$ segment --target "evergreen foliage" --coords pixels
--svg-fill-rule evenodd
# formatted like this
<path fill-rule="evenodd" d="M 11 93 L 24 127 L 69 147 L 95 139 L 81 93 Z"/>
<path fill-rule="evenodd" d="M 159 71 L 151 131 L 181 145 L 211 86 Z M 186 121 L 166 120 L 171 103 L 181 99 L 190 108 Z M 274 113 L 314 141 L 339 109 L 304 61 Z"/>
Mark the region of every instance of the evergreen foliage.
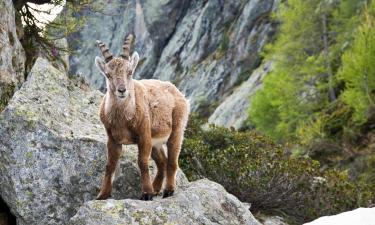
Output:
<path fill-rule="evenodd" d="M 367 121 L 370 109 L 374 107 L 375 103 L 375 4 L 371 4 L 365 13 L 363 21 L 357 31 L 353 45 L 342 57 L 342 67 L 338 74 L 339 78 L 344 82 L 346 86 L 342 94 L 343 101 L 354 110 L 353 116 L 353 120 L 357 123 L 361 124 Z"/>
<path fill-rule="evenodd" d="M 338 192 L 351 190 L 353 183 L 347 183 L 346 178 L 368 188 L 369 192 L 363 192 L 362 188 L 352 193 L 361 193 L 361 199 L 365 199 L 367 194 L 374 195 L 374 181 L 375 174 L 372 168 L 375 153 L 372 147 L 375 135 L 374 125 L 375 121 L 375 5 L 374 1 L 359 0 L 288 0 L 283 3 L 275 18 L 281 22 L 278 34 L 274 42 L 268 46 L 264 54 L 266 59 L 275 61 L 275 69 L 265 78 L 263 88 L 253 97 L 251 106 L 249 110 L 249 119 L 258 131 L 270 136 L 281 143 L 293 143 L 293 147 L 286 149 L 295 156 L 307 156 L 319 161 L 321 169 L 329 179 L 337 182 L 334 189 L 324 189 L 327 195 L 318 196 L 321 202 L 309 205 L 311 210 L 328 205 L 333 208 L 337 207 L 338 212 L 348 206 L 359 206 L 352 198 L 339 203 L 343 208 L 339 209 L 335 197 L 328 193 L 335 190 Z M 372 206 L 369 202 L 364 201 L 363 205 Z M 348 171 L 347 175 L 337 171 Z M 328 214 L 334 212 L 326 209 Z M 335 168 L 340 170 L 332 170 L 328 168 Z"/>
<path fill-rule="evenodd" d="M 282 142 L 292 141 L 305 143 L 318 138 L 335 136 L 335 130 L 332 134 L 330 129 L 324 129 L 332 125 L 326 124 L 335 112 L 331 110 L 343 101 L 354 109 L 353 120 L 360 124 L 366 121 L 366 111 L 370 110 L 364 105 L 371 105 L 371 79 L 375 76 L 373 74 L 363 75 L 365 70 L 371 73 L 370 69 L 374 64 L 369 61 L 374 53 L 370 45 L 366 55 L 359 56 L 359 37 L 354 37 L 366 32 L 367 38 L 374 35 L 365 29 L 363 24 L 357 33 L 358 26 L 365 19 L 368 27 L 373 26 L 368 12 L 367 19 L 363 18 L 363 9 L 367 2 L 363 0 L 343 0 L 339 1 L 317 0 L 290 0 L 283 3 L 279 11 L 276 15 L 276 19 L 281 21 L 280 30 L 275 42 L 267 47 L 265 54 L 267 59 L 275 61 L 275 69 L 265 78 L 264 88 L 255 95 L 249 110 L 249 119 L 255 125 L 256 129 Z M 348 123 L 346 114 L 341 123 L 340 130 L 345 130 L 345 126 L 349 127 L 353 125 Z M 358 66 L 350 68 L 355 59 Z M 366 79 L 370 82 L 368 85 L 364 85 Z M 370 43 L 362 43 L 362 47 L 366 44 Z M 351 56 L 356 53 L 358 56 Z"/>

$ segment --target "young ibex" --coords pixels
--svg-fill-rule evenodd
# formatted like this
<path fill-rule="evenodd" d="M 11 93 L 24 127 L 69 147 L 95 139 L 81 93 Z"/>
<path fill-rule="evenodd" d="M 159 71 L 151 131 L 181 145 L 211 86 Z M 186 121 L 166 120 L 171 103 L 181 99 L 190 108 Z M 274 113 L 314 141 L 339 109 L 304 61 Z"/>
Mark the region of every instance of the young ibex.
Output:
<path fill-rule="evenodd" d="M 128 35 L 124 43 L 121 58 L 113 57 L 108 48 L 101 41 L 97 41 L 97 45 L 105 58 L 104 62 L 100 57 L 95 57 L 95 62 L 100 71 L 106 77 L 107 91 L 100 107 L 100 118 L 106 130 L 108 139 L 107 146 L 107 162 L 100 192 L 96 199 L 107 199 L 111 193 L 115 169 L 121 153 L 122 144 L 138 144 L 138 164 L 141 172 L 142 200 L 150 200 L 161 191 L 163 181 L 166 174 L 166 184 L 163 194 L 164 198 L 173 195 L 175 187 L 175 178 L 178 167 L 178 159 L 189 112 L 189 104 L 185 97 L 172 83 L 155 80 L 133 80 L 133 75 L 140 57 L 136 51 L 129 57 L 134 35 Z M 150 157 L 157 163 L 157 175 L 151 184 L 148 165 Z M 166 156 L 163 149 L 165 142 L 168 150 Z"/>

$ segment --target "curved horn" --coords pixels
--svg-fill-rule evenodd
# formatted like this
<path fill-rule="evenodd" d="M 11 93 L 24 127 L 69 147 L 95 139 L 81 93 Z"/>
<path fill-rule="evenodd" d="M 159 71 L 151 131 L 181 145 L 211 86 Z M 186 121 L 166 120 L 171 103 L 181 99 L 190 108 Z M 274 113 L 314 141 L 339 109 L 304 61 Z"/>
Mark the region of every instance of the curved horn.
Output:
<path fill-rule="evenodd" d="M 102 41 L 97 40 L 96 43 L 97 47 L 101 50 L 101 52 L 105 59 L 106 64 L 107 63 L 113 59 L 113 55 L 109 52 L 109 50 L 106 46 Z"/>
<path fill-rule="evenodd" d="M 123 45 L 123 51 L 121 55 L 121 57 L 127 60 L 129 60 L 130 50 L 131 50 L 134 38 L 134 35 L 132 34 L 128 34 L 126 38 Z"/>

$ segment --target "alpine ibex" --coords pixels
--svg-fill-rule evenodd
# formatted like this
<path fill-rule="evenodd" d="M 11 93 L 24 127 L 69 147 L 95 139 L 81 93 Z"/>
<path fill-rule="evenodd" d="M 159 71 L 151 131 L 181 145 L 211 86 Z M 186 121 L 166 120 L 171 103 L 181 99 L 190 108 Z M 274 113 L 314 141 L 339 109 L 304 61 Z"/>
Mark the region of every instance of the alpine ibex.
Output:
<path fill-rule="evenodd" d="M 107 199 L 111 194 L 114 172 L 120 156 L 123 144 L 138 144 L 138 164 L 141 172 L 142 200 L 152 200 L 154 195 L 160 193 L 164 179 L 166 174 L 166 184 L 163 194 L 163 198 L 173 195 L 175 187 L 175 178 L 178 167 L 178 159 L 189 112 L 189 103 L 181 92 L 172 83 L 155 80 L 136 80 L 132 78 L 140 57 L 136 51 L 130 56 L 133 39 L 133 35 L 129 34 L 125 40 L 121 57 L 113 57 L 108 48 L 101 41 L 97 41 L 97 45 L 101 51 L 104 61 L 99 57 L 95 57 L 95 64 L 106 78 L 107 90 L 100 107 L 100 118 L 105 127 L 108 139 L 107 146 L 107 162 L 100 192 L 96 199 Z M 150 157 L 157 163 L 157 175 L 151 184 L 148 165 Z M 166 143 L 168 152 L 166 156 L 162 145 Z"/>

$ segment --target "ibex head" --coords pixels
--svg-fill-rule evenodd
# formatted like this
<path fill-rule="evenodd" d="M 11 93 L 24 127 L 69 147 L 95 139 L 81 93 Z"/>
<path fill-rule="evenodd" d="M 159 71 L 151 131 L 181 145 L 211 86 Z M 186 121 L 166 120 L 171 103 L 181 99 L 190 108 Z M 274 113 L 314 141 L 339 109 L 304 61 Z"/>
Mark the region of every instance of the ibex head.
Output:
<path fill-rule="evenodd" d="M 109 50 L 103 42 L 99 41 L 95 42 L 100 50 L 101 50 L 104 60 L 97 56 L 95 59 L 95 63 L 98 68 L 102 74 L 106 77 L 107 86 L 107 90 L 115 95 L 120 99 L 124 98 L 128 95 L 128 91 L 133 89 L 132 77 L 133 75 L 139 60 L 139 56 L 137 52 L 134 52 L 131 57 L 129 57 L 132 44 L 134 37 L 131 33 L 125 39 L 123 47 L 123 51 L 120 58 L 114 57 L 109 51 Z"/>

